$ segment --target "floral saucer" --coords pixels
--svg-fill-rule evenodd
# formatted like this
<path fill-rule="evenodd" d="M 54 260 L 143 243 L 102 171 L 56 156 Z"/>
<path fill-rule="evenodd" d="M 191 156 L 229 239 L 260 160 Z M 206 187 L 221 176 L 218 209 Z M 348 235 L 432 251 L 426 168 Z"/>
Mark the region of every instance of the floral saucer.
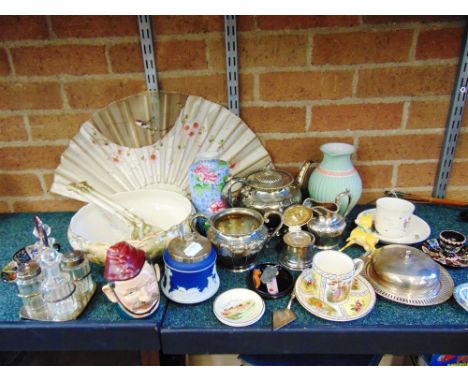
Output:
<path fill-rule="evenodd" d="M 310 269 L 305 269 L 297 279 L 295 287 L 296 296 L 299 302 L 306 310 L 314 315 L 326 320 L 335 321 L 351 321 L 359 319 L 367 315 L 374 307 L 376 300 L 376 296 L 373 288 L 370 283 L 361 276 L 357 276 L 354 281 L 347 301 L 335 304 L 326 303 L 319 299 L 318 294 L 318 289 L 314 284 L 310 282 Z"/>
<path fill-rule="evenodd" d="M 456 286 L 453 293 L 455 299 L 459 304 L 461 306 L 468 312 L 468 283 L 464 283 Z"/>
<path fill-rule="evenodd" d="M 437 239 L 432 239 L 424 241 L 422 245 L 423 252 L 430 256 L 434 260 L 443 265 L 454 267 L 468 267 L 468 246 L 464 246 L 457 254 L 456 256 L 450 257 L 444 255 L 438 243 Z"/>
<path fill-rule="evenodd" d="M 430 237 L 431 231 L 430 227 L 426 221 L 416 215 L 412 215 L 409 226 L 408 231 L 404 236 L 396 238 L 386 236 L 381 234 L 374 229 L 373 229 L 375 233 L 378 237 L 380 242 L 388 244 L 401 244 L 410 245 L 414 244 L 419 243 Z M 367 214 L 372 214 L 373 220 L 375 215 L 376 209 L 374 208 L 363 211 L 357 216 L 356 221 L 361 216 Z"/>

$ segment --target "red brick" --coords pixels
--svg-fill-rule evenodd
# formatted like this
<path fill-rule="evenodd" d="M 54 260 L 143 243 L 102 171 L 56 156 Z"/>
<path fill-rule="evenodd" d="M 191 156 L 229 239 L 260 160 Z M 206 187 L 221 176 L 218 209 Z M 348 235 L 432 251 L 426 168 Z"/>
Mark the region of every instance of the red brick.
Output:
<path fill-rule="evenodd" d="M 441 59 L 458 58 L 460 54 L 462 41 L 464 30 L 463 28 L 446 28 L 444 29 L 440 29 L 421 31 L 417 42 L 416 59 L 420 60 L 431 59 Z"/>
<path fill-rule="evenodd" d="M 357 25 L 359 21 L 357 16 L 257 16 L 257 23 L 259 28 L 269 30 L 292 29 L 314 28 L 319 27 L 333 27 L 342 26 L 347 27 Z"/>
<path fill-rule="evenodd" d="M 420 163 L 418 164 L 402 164 L 398 167 L 398 171 L 397 186 L 402 187 L 433 186 L 437 172 L 437 163 Z"/>
<path fill-rule="evenodd" d="M 431 134 L 427 135 L 402 135 L 371 137 L 361 137 L 359 143 L 359 148 L 357 152 L 359 160 L 364 161 L 379 160 L 426 159 L 438 159 L 442 143 L 442 134 Z"/>
<path fill-rule="evenodd" d="M 336 34 L 319 34 L 314 37 L 312 59 L 314 64 L 350 64 L 369 63 L 398 62 L 407 61 L 409 57 L 409 53 L 412 42 L 413 31 L 407 30 L 395 31 L 369 32 L 335 33 Z"/>
<path fill-rule="evenodd" d="M 363 183 L 363 188 L 369 189 L 380 188 L 384 188 L 391 187 L 392 174 L 393 170 L 393 166 L 389 165 L 360 165 L 356 167 L 362 179 Z"/>
<path fill-rule="evenodd" d="M 320 145 L 333 141 L 337 141 L 352 144 L 352 138 L 320 138 L 298 137 L 294 138 L 270 139 L 266 140 L 266 148 L 272 157 L 274 163 L 286 163 L 297 162 L 302 163 L 307 160 L 312 160 L 316 162 L 321 162 L 323 155 L 320 149 Z"/>
<path fill-rule="evenodd" d="M 414 23 L 412 22 L 421 23 L 444 22 L 451 22 L 463 20 L 463 16 L 450 16 L 428 15 L 386 15 L 372 16 L 363 16 L 363 20 L 364 24 L 373 24 L 406 23 Z"/>
<path fill-rule="evenodd" d="M 60 91 L 59 83 L 53 82 L 29 82 L 25 83 L 17 82 L 4 82 L 0 84 L 0 109 L 12 109 L 16 110 L 21 109 L 50 109 L 61 108 L 63 103 Z"/>
<path fill-rule="evenodd" d="M 361 104 L 333 105 L 313 106 L 312 113 L 312 130 L 324 131 L 341 130 L 369 130 L 396 129 L 400 128 L 403 109 L 403 103 L 395 103 L 385 104 Z"/>
<path fill-rule="evenodd" d="M 52 21 L 53 29 L 57 36 L 62 38 L 73 37 L 85 38 L 90 37 L 129 36 L 138 36 L 138 22 L 136 16 L 73 16 L 52 16 Z"/>
<path fill-rule="evenodd" d="M 455 158 L 459 159 L 464 158 L 468 158 L 468 132 L 464 132 L 459 134 L 457 144 L 455 155 Z"/>
<path fill-rule="evenodd" d="M 298 35 L 248 36 L 240 36 L 238 49 L 239 57 L 239 66 L 243 68 L 263 66 L 271 67 L 278 66 L 304 66 L 306 62 L 307 36 L 305 33 Z"/>
<path fill-rule="evenodd" d="M 47 39 L 49 34 L 48 33 L 46 18 L 45 16 L 0 16 L 0 41 L 32 39 Z"/>
<path fill-rule="evenodd" d="M 92 45 L 60 45 L 56 46 L 36 47 L 24 47 L 12 49 L 12 55 L 17 75 L 43 75 L 66 74 L 75 74 L 73 75 L 103 73 L 107 73 L 107 66 L 104 46 Z"/>
<path fill-rule="evenodd" d="M 442 66 L 418 66 L 365 69 L 360 70 L 357 93 L 359 97 L 403 96 L 443 95 L 447 95 L 451 93 L 455 76 L 456 66 L 452 65 L 444 65 Z"/>
<path fill-rule="evenodd" d="M 462 201 L 468 202 L 468 190 L 452 190 L 450 186 L 448 186 L 447 191 L 446 198 L 448 199 Z"/>
<path fill-rule="evenodd" d="M 75 211 L 82 207 L 84 203 L 79 201 L 73 200 L 67 200 L 52 200 L 30 201 L 15 201 L 13 206 L 14 212 L 35 212 L 58 211 Z"/>
<path fill-rule="evenodd" d="M 29 120 L 32 132 L 33 140 L 49 140 L 70 139 L 77 133 L 82 123 L 91 118 L 90 115 L 86 113 L 82 113 L 80 114 L 64 114 L 42 115 L 30 115 Z"/>
<path fill-rule="evenodd" d="M 158 71 L 179 70 L 192 70 L 207 69 L 207 63 L 205 49 L 206 42 L 202 40 L 176 40 L 174 41 L 164 41 L 156 43 L 156 59 Z M 109 53 L 110 55 L 112 66 L 114 72 L 144 72 L 144 67 L 142 57 L 140 44 L 134 43 L 132 44 L 120 44 L 112 46 Z"/>
<path fill-rule="evenodd" d="M 446 123 L 450 104 L 449 100 L 437 100 L 435 101 L 412 101 L 410 105 L 409 111 L 408 128 L 411 129 L 440 128 L 444 128 Z"/>
<path fill-rule="evenodd" d="M 45 168 L 52 169 L 56 168 L 59 163 L 61 154 L 67 148 L 63 146 L 32 146 L 30 147 L 4 147 L 0 148 L 0 169 L 5 170 L 43 169 Z"/>
<path fill-rule="evenodd" d="M 250 31 L 255 30 L 255 20 L 256 16 L 249 16 L 243 15 L 241 16 L 237 16 L 236 23 L 237 21 L 237 30 L 240 31 Z"/>
<path fill-rule="evenodd" d="M 320 99 L 337 99 L 352 96 L 352 85 L 353 71 L 318 71 L 316 72 L 279 72 L 260 74 L 260 97 L 264 100 L 297 100 Z"/>
<path fill-rule="evenodd" d="M 226 77 L 223 73 L 218 75 L 180 77 L 169 77 L 160 79 L 161 88 L 165 91 L 171 91 L 195 95 L 203 97 L 215 102 L 226 102 L 227 98 L 226 83 Z M 240 99 L 244 101 L 252 100 L 253 96 L 253 76 L 249 74 L 239 76 Z"/>
<path fill-rule="evenodd" d="M 274 132 L 301 132 L 305 131 L 305 125 L 306 109 L 302 107 L 241 107 L 241 118 L 246 122 L 249 127 L 257 133 Z"/>
<path fill-rule="evenodd" d="M 32 174 L 0 174 L 0 196 L 29 196 L 42 195 L 43 191 L 39 180 L 36 175 Z"/>
<path fill-rule="evenodd" d="M 207 40 L 207 46 L 209 62 L 209 66 L 214 70 L 225 70 L 226 68 L 225 42 L 224 38 L 216 38 Z"/>
<path fill-rule="evenodd" d="M 224 31 L 224 17 L 215 15 L 199 16 L 187 16 L 166 15 L 162 16 L 153 16 L 153 25 L 156 36 L 160 35 L 171 34 L 197 33 L 216 32 L 220 32 Z"/>
<path fill-rule="evenodd" d="M 7 213 L 11 212 L 9 207 L 7 203 L 2 201 L 0 201 L 0 213 Z"/>
<path fill-rule="evenodd" d="M 9 65 L 7 53 L 5 49 L 1 48 L 0 51 L 0 76 L 6 76 L 10 74 L 11 72 L 10 65 Z"/>
<path fill-rule="evenodd" d="M 65 83 L 65 89 L 67 93 L 70 105 L 74 108 L 97 108 L 106 106 L 110 103 L 145 90 L 146 86 L 144 80 L 118 79 L 114 79 L 112 80 L 84 80 L 69 82 Z"/>
<path fill-rule="evenodd" d="M 0 141 L 19 141 L 28 139 L 28 135 L 23 122 L 23 117 L 17 116 L 13 116 L 11 117 L 0 117 Z"/>
<path fill-rule="evenodd" d="M 368 204 L 375 204 L 376 200 L 379 198 L 384 196 L 384 190 L 380 191 L 368 191 L 365 189 L 363 189 L 363 193 L 362 193 L 358 203 L 359 205 Z"/>

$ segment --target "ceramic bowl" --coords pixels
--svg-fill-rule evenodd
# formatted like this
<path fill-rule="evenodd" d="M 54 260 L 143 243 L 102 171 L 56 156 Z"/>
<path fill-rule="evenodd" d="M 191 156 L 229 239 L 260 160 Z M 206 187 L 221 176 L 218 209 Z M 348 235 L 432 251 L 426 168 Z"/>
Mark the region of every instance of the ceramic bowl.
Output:
<path fill-rule="evenodd" d="M 102 265 L 105 264 L 106 253 L 108 248 L 119 241 L 126 241 L 132 245 L 145 251 L 148 259 L 153 262 L 162 260 L 162 255 L 169 241 L 184 232 L 189 230 L 188 219 L 193 211 L 191 202 L 184 196 L 176 192 L 164 190 L 139 190 L 112 194 L 111 199 L 130 210 L 150 224 L 160 227 L 163 231 L 157 234 L 145 237 L 141 240 L 131 240 L 131 227 L 127 225 L 117 218 L 93 204 L 88 204 L 80 209 L 72 218 L 68 230 L 68 239 L 73 249 L 83 251 L 87 254 L 89 261 Z"/>

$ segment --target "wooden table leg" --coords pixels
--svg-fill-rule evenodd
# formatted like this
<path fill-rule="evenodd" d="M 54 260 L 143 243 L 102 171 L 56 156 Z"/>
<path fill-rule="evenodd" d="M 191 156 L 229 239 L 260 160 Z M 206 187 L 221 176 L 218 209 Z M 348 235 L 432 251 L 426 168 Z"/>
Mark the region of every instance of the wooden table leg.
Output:
<path fill-rule="evenodd" d="M 160 363 L 159 352 L 153 351 L 141 351 L 140 353 L 142 366 L 160 366 Z"/>

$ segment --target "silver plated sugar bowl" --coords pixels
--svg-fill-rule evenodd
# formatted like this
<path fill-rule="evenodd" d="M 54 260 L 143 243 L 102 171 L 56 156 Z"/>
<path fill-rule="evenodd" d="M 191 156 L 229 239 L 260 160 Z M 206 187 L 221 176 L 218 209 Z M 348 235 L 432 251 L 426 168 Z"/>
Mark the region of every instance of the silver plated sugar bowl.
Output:
<path fill-rule="evenodd" d="M 218 264 L 225 269 L 235 272 L 242 272 L 253 268 L 257 259 L 258 254 L 269 240 L 276 235 L 283 225 L 282 217 L 280 213 L 273 211 L 268 212 L 263 215 L 258 211 L 248 208 L 227 208 L 217 213 L 210 218 L 205 215 L 200 213 L 192 215 L 191 222 L 192 230 L 197 230 L 196 223 L 198 218 L 205 219 L 208 225 L 207 237 L 216 249 L 218 256 Z M 279 215 L 280 222 L 274 231 L 271 234 L 265 224 L 271 215 Z"/>
<path fill-rule="evenodd" d="M 245 177 L 236 177 L 231 179 L 226 185 L 224 190 L 228 202 L 230 206 L 237 206 L 251 208 L 258 210 L 262 212 L 273 211 L 284 212 L 282 211 L 291 205 L 302 202 L 302 193 L 301 189 L 306 181 L 306 175 L 312 164 L 311 162 L 305 162 L 297 178 L 294 178 L 289 172 L 282 170 L 269 168 L 257 171 Z M 238 189 L 240 184 L 241 186 L 240 190 Z"/>
<path fill-rule="evenodd" d="M 451 297 L 454 285 L 453 281 L 447 271 L 417 248 L 404 245 L 387 245 L 376 250 L 371 256 L 367 258 L 363 273 L 374 287 L 376 292 L 384 297 L 403 304 L 424 306 L 442 303 Z"/>

